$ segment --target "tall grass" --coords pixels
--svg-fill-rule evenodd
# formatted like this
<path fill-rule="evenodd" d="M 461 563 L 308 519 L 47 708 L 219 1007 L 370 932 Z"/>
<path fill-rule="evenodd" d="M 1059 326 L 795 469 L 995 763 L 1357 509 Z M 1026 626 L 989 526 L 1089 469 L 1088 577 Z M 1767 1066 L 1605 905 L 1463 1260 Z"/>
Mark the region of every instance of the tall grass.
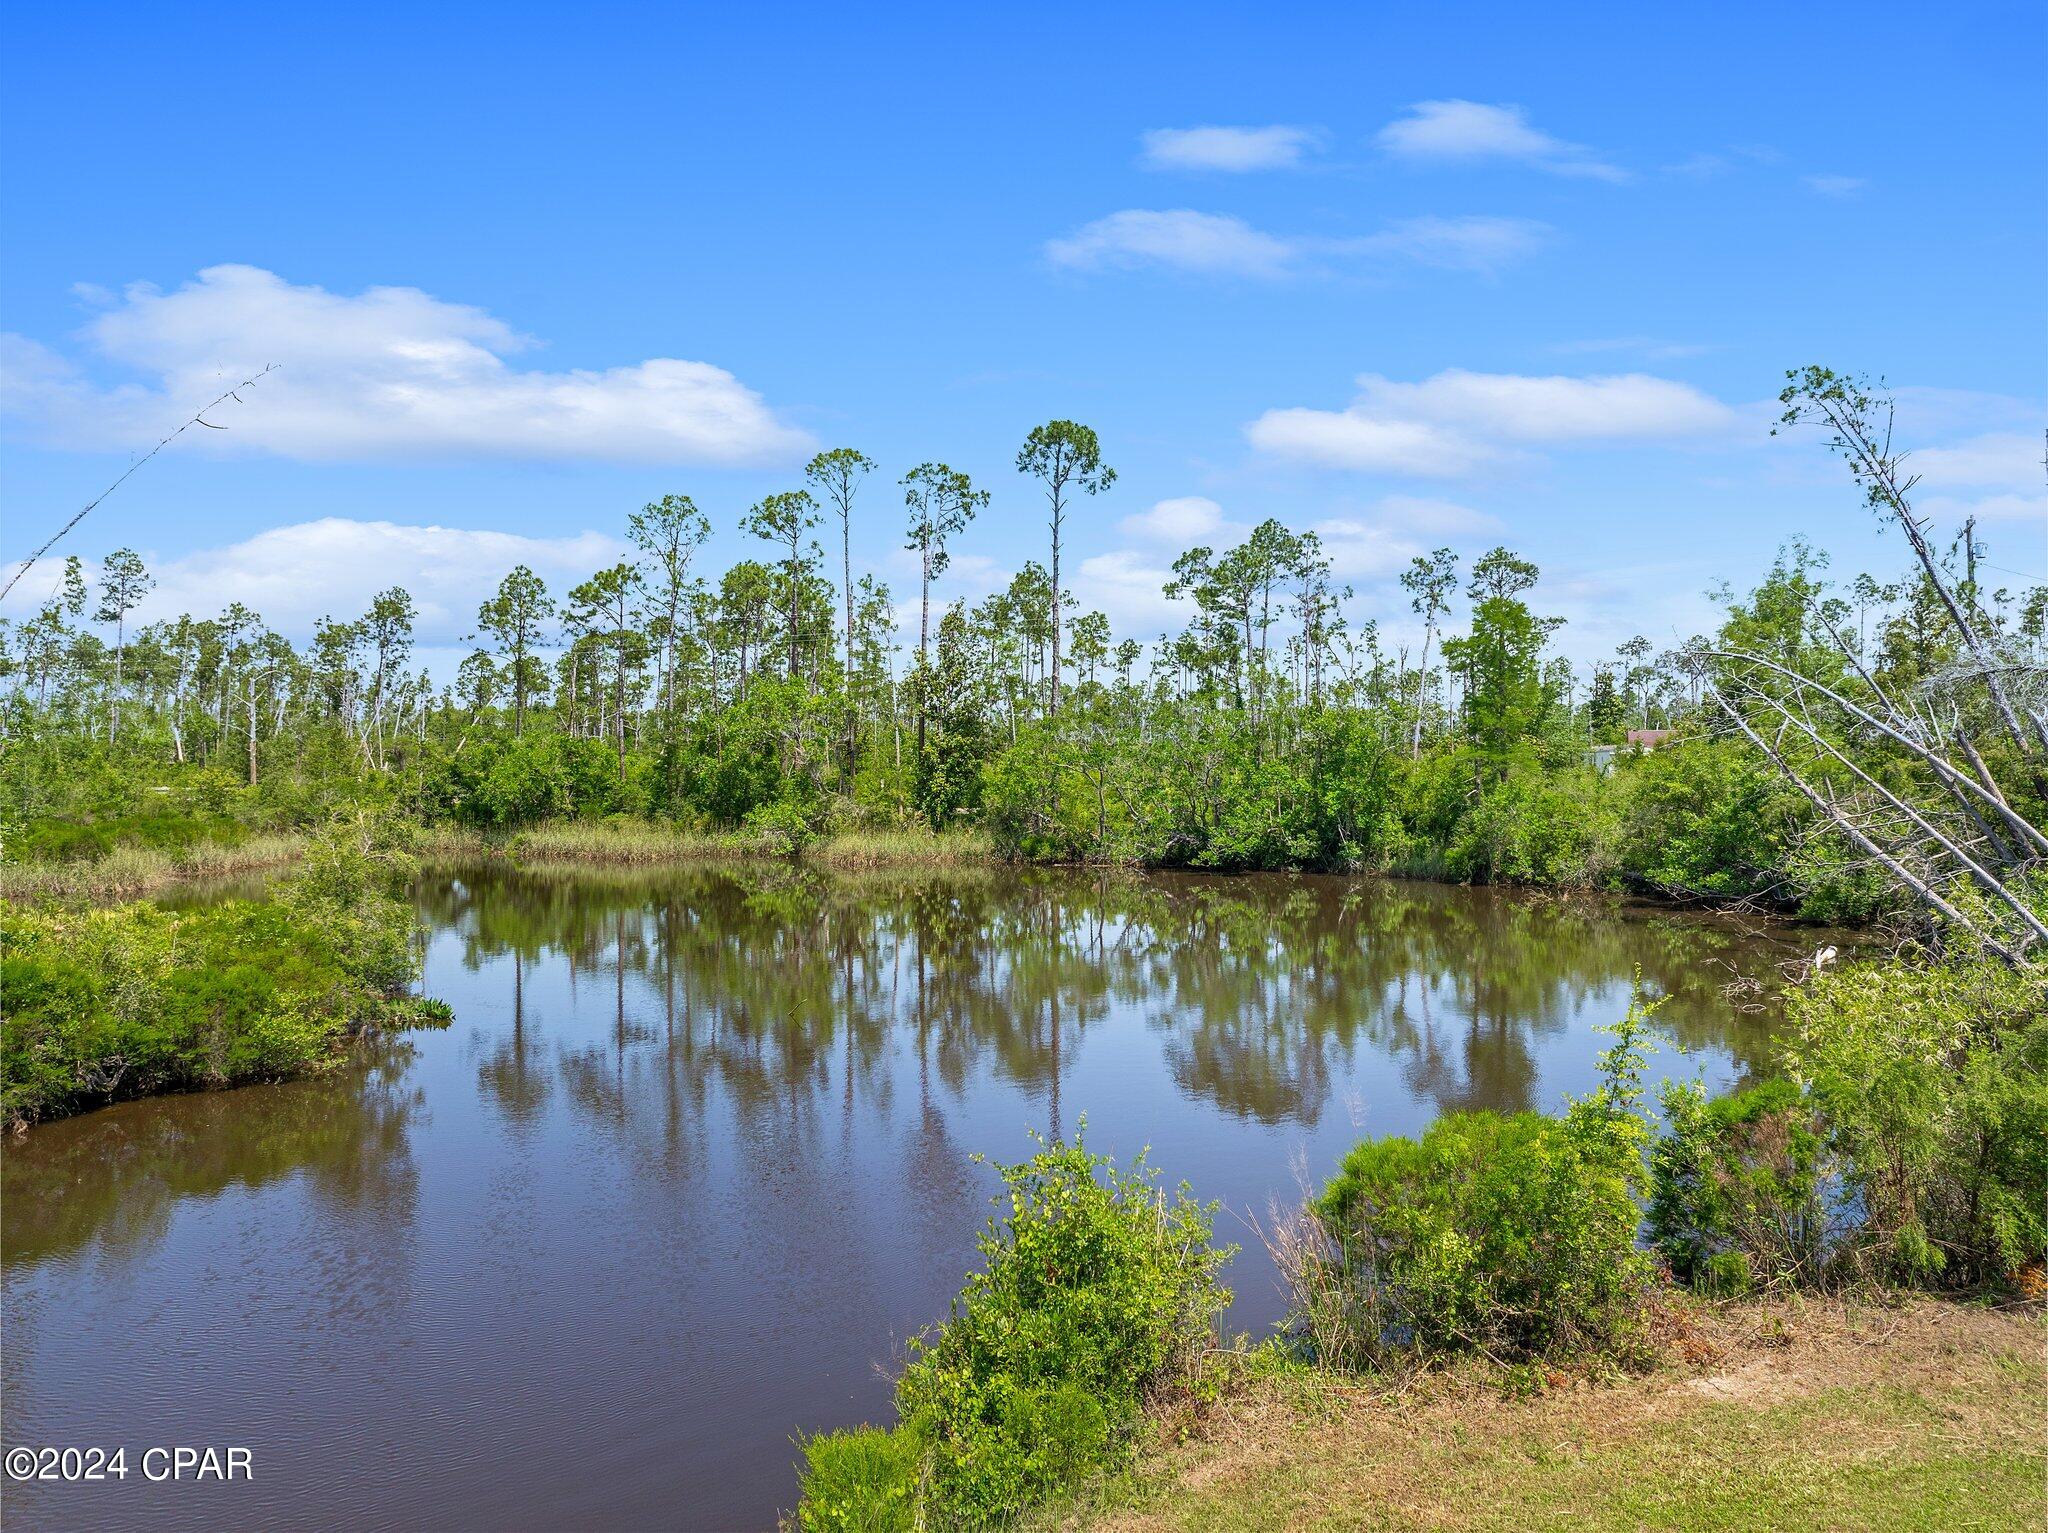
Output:
<path fill-rule="evenodd" d="M 423 833 L 417 844 L 422 856 L 450 858 L 504 854 L 520 865 L 536 867 L 576 864 L 643 866 L 779 855 L 773 838 L 750 830 L 702 831 L 638 821 L 613 820 L 590 822 L 556 822 L 533 827 L 500 842 L 462 830 L 438 829 Z M 978 830 L 951 831 L 941 835 L 919 828 L 853 829 L 825 837 L 804 848 L 800 859 L 818 865 L 847 870 L 904 866 L 971 866 L 995 860 L 990 838 Z"/>
<path fill-rule="evenodd" d="M 967 866 L 993 862 L 997 855 L 989 833 L 978 828 L 950 830 L 942 834 L 919 828 L 849 830 L 823 839 L 804 854 L 809 860 L 838 868 L 874 868 L 894 866 Z"/>
<path fill-rule="evenodd" d="M 257 836 L 235 846 L 203 844 L 172 852 L 148 847 L 121 846 L 90 862 L 0 862 L 0 898 L 18 901 L 47 897 L 130 897 L 179 882 L 244 874 L 293 863 L 305 854 L 306 838 L 298 835 Z"/>

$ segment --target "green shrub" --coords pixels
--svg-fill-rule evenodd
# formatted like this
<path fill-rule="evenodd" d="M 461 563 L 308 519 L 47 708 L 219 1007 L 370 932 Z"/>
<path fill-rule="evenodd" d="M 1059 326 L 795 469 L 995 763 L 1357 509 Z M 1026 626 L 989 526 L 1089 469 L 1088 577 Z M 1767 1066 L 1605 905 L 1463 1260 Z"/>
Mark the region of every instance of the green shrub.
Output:
<path fill-rule="evenodd" d="M 1825 1275 L 1842 1235 L 1831 1223 L 1830 1208 L 1840 1204 L 1838 1179 L 1832 1176 L 1824 1122 L 1796 1083 L 1780 1079 L 1710 1101 L 1696 1082 L 1667 1084 L 1662 1099 L 1667 1127 L 1651 1151 L 1650 1239 L 1679 1281 L 1706 1292 L 1738 1295 L 1754 1288 L 1816 1282 Z"/>
<path fill-rule="evenodd" d="M 745 828 L 759 838 L 762 849 L 776 856 L 795 857 L 817 841 L 827 805 L 821 800 L 803 801 L 786 797 L 758 806 L 746 816 Z"/>
<path fill-rule="evenodd" d="M 1843 967 L 1791 993 L 1788 1065 L 1827 1120 L 1832 1147 L 1846 1165 L 1849 1188 L 1861 1215 L 1854 1251 L 1863 1270 L 1887 1279 L 1962 1285 L 2011 1277 L 2048 1255 L 2048 977 L 1985 959 L 1938 964 L 1886 963 Z"/>
<path fill-rule="evenodd" d="M 0 907 L 0 1118 L 18 1124 L 97 1106 L 119 1098 L 275 1079 L 318 1067 L 336 1057 L 350 1038 L 371 1028 L 412 1023 L 445 1025 L 446 1013 L 401 995 L 416 974 L 407 909 L 390 891 L 410 865 L 375 821 L 359 818 L 339 824 L 310 848 L 304 871 L 276 900 L 231 900 L 175 913 L 144 902 L 87 909 Z"/>
<path fill-rule="evenodd" d="M 913 1342 L 913 1358 L 898 1386 L 899 1416 L 926 1454 L 924 1510 L 941 1525 L 977 1526 L 1002 1521 L 1117 1455 L 1129 1442 L 1148 1394 L 1192 1374 L 1229 1294 L 1217 1284 L 1217 1271 L 1232 1252 L 1211 1245 L 1212 1207 L 1161 1193 L 1142 1159 L 1126 1174 L 1076 1141 L 1050 1144 L 1028 1162 L 1000 1168 L 1009 1212 L 991 1223 L 977 1242 L 986 1266 L 971 1276 L 948 1321 L 935 1335 Z"/>
<path fill-rule="evenodd" d="M 915 1527 L 920 1449 L 910 1433 L 865 1427 L 814 1435 L 803 1441 L 804 1464 L 800 1478 L 801 1499 L 795 1526 L 803 1533 L 907 1533 Z"/>
<path fill-rule="evenodd" d="M 1650 1009 L 1637 1002 L 1617 1029 L 1617 1042 L 1603 1057 L 1604 1085 L 1557 1120 L 1536 1114 L 1454 1113 L 1439 1117 L 1419 1139 L 1395 1137 L 1358 1145 L 1313 1209 L 1324 1240 L 1304 1254 L 1295 1271 L 1298 1319 L 1332 1364 L 1364 1368 L 1409 1357 L 1480 1351 L 1504 1362 L 1550 1355 L 1623 1352 L 1636 1338 L 1650 1267 L 1636 1244 L 1641 1154 L 1648 1133 L 1640 1112 L 1641 1028 Z"/>
<path fill-rule="evenodd" d="M 1738 744 L 1691 736 L 1655 752 L 1622 754 L 1610 781 L 1625 802 L 1621 843 L 1627 873 L 1652 887 L 1674 895 L 1726 899 L 1762 894 L 1782 882 L 1782 870 L 1806 805 L 1771 766 Z"/>

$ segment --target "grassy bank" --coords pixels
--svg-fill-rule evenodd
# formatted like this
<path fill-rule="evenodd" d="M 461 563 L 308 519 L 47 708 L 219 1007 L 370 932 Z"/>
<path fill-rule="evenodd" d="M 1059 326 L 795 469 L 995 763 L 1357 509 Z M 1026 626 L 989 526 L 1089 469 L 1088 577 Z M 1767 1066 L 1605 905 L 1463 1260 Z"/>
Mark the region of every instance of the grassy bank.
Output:
<path fill-rule="evenodd" d="M 232 845 L 204 844 L 173 851 L 140 846 L 119 846 L 95 860 L 0 862 L 0 898 L 17 901 L 45 898 L 132 898 L 180 882 L 258 872 L 289 865 L 305 855 L 306 837 L 298 835 L 265 835 Z"/>
<path fill-rule="evenodd" d="M 1533 1397 L 1508 1390 L 1501 1371 L 1472 1364 L 1396 1386 L 1263 1360 L 1244 1365 L 1213 1406 L 1163 1419 L 1132 1467 L 1028 1525 L 1044 1530 L 1527 1528 L 1569 1524 L 1578 1529 L 1988 1529 L 2039 1525 L 2043 1512 L 2043 1334 L 2039 1312 L 2002 1312 L 1929 1298 L 1887 1307 L 1829 1300 L 1674 1309 L 1665 1364 L 1642 1376 L 1586 1376 L 1551 1370 Z"/>
<path fill-rule="evenodd" d="M 749 830 L 693 831 L 642 821 L 610 821 L 545 823 L 500 840 L 448 827 L 422 832 L 417 845 L 422 856 L 449 858 L 502 855 L 523 866 L 597 865 L 647 866 L 750 857 L 790 857 L 791 849 L 781 838 Z M 919 828 L 845 831 L 815 840 L 793 854 L 806 862 L 838 868 L 966 866 L 994 859 L 992 842 L 977 830 L 939 835 Z"/>

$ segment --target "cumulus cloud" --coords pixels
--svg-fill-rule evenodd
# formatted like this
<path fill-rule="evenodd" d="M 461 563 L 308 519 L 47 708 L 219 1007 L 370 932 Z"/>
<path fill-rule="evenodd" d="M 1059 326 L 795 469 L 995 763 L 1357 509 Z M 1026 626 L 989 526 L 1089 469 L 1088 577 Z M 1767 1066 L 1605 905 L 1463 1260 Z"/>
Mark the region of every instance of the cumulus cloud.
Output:
<path fill-rule="evenodd" d="M 1269 410 L 1245 428 L 1252 445 L 1274 455 L 1326 466 L 1428 477 L 1458 477 L 1501 460 L 1517 448 L 1577 443 L 1682 439 L 1726 431 L 1738 417 L 1726 405 L 1684 384 L 1639 373 L 1599 377 L 1532 376 L 1476 373 L 1453 368 L 1412 384 L 1369 374 L 1359 378 L 1360 396 L 1342 411 L 1295 408 Z"/>
<path fill-rule="evenodd" d="M 1160 500 L 1147 510 L 1121 519 L 1119 527 L 1128 536 L 1184 548 L 1241 530 L 1225 519 L 1222 507 L 1212 499 L 1200 496 L 1188 496 Z"/>
<path fill-rule="evenodd" d="M 1314 129 L 1277 125 L 1262 127 L 1207 126 L 1179 129 L 1154 129 L 1143 133 L 1141 163 L 1148 169 L 1176 171 L 1215 171 L 1240 173 L 1297 166 L 1304 152 L 1320 145 L 1323 135 Z"/>
<path fill-rule="evenodd" d="M 375 287 L 351 296 L 295 284 L 255 266 L 221 264 L 172 292 L 136 283 L 86 326 L 83 339 L 101 359 L 148 381 L 101 388 L 66 357 L 18 336 L 7 337 L 0 409 L 51 443 L 89 449 L 126 449 L 155 436 L 235 380 L 275 362 L 279 368 L 215 418 L 227 431 L 199 433 L 208 448 L 265 452 L 310 461 L 499 457 L 736 465 L 787 460 L 813 445 L 732 374 L 707 362 L 657 358 L 598 371 L 521 369 L 506 360 L 534 344 L 485 311 L 403 287 Z"/>
<path fill-rule="evenodd" d="M 138 610 L 137 622 L 184 615 L 213 616 L 234 600 L 256 612 L 276 631 L 303 641 L 319 617 L 351 618 L 366 610 L 374 594 L 395 584 L 404 586 L 416 603 L 416 631 L 421 644 L 451 644 L 474 630 L 477 608 L 511 567 L 524 563 L 558 591 L 629 554 L 620 540 L 595 532 L 537 538 L 506 532 L 328 517 L 269 529 L 237 542 L 198 550 L 160 561 L 145 551 L 145 561 L 158 583 Z M 46 595 L 27 580 L 9 596 L 9 607 L 25 610 Z"/>
<path fill-rule="evenodd" d="M 1487 216 L 1423 217 L 1395 221 L 1374 234 L 1355 237 L 1274 234 L 1258 229 L 1239 218 L 1184 209 L 1164 210 L 1126 209 L 1091 222 L 1071 235 L 1047 242 L 1044 254 L 1055 265 L 1078 270 L 1161 268 L 1200 275 L 1274 279 L 1377 265 L 1410 264 L 1491 274 L 1543 246 L 1553 233 L 1546 225 L 1526 219 Z"/>
<path fill-rule="evenodd" d="M 1517 161 L 1552 174 L 1618 182 L 1631 180 L 1629 172 L 1600 159 L 1588 148 L 1560 140 L 1531 126 L 1523 108 L 1453 99 L 1417 102 L 1409 108 L 1408 115 L 1389 124 L 1376 135 L 1380 148 L 1391 156 L 1414 163 L 1449 163 L 1501 160 Z"/>

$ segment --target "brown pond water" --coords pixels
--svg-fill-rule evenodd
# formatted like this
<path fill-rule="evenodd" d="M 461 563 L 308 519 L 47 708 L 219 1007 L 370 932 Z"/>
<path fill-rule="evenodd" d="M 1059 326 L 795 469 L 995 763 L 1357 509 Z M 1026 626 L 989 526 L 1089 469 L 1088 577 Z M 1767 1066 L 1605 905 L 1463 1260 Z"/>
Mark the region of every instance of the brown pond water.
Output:
<path fill-rule="evenodd" d="M 1153 1162 L 1224 1205 L 1218 1235 L 1249 1247 L 1231 1268 L 1233 1327 L 1265 1334 L 1283 1303 L 1248 1218 L 1298 1194 L 1298 1165 L 1319 1184 L 1359 1136 L 1414 1131 L 1451 1108 L 1552 1109 L 1591 1084 L 1602 1025 L 1623 1012 L 1633 970 L 1666 994 L 1651 1071 L 1725 1083 L 1764 1064 L 1778 965 L 1813 949 L 1815 934 L 1625 907 L 1434 885 L 1307 877 L 1214 878 L 985 871 L 829 876 L 767 868 L 432 876 L 419 889 L 427 990 L 454 1005 L 455 1025 L 378 1046 L 319 1080 L 125 1104 L 30 1131 L 0 1153 L 5 1445 L 251 1448 L 252 1483 L 5 1484 L 8 1528 L 765 1528 L 794 1501 L 794 1435 L 887 1416 L 901 1338 L 943 1315 L 970 1262 L 994 1178 L 969 1155 L 1022 1158 L 1030 1130 L 1071 1132 L 1085 1113 L 1091 1146 Z M 1741 1010 L 1723 991 L 1739 975 L 1764 981 L 1762 1009 Z"/>

